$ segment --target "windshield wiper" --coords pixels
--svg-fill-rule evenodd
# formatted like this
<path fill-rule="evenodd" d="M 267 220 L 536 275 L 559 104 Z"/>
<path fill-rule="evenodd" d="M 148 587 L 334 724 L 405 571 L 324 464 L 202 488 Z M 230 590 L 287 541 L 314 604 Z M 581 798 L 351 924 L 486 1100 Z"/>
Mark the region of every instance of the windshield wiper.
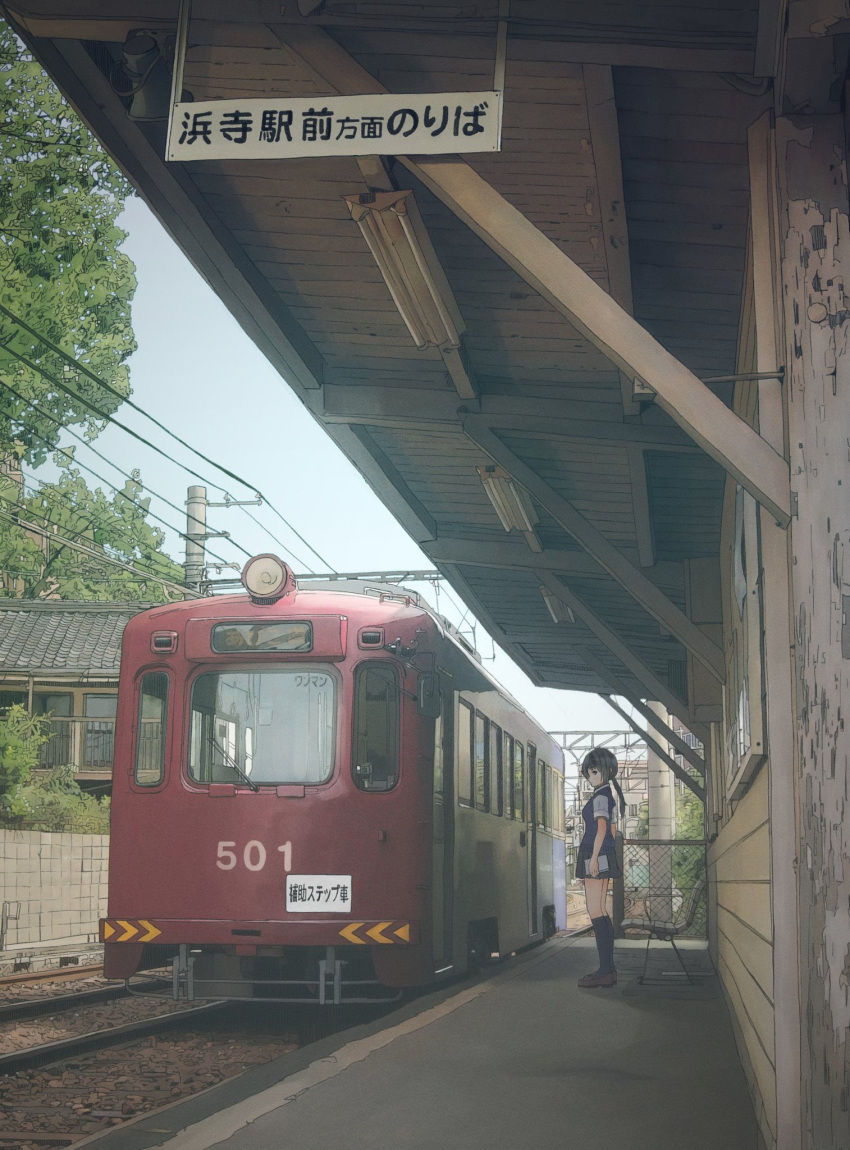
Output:
<path fill-rule="evenodd" d="M 217 742 L 211 733 L 208 737 L 208 741 L 211 747 L 220 753 L 225 764 L 231 768 L 255 794 L 259 792 L 259 786 L 255 784 L 223 747 Z"/>

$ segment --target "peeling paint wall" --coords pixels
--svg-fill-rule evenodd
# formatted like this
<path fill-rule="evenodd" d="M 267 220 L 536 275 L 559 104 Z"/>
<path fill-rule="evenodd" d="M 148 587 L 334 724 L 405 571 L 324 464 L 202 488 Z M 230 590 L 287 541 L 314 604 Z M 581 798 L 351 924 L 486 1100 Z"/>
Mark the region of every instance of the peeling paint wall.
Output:
<path fill-rule="evenodd" d="M 786 337 L 786 386 L 792 491 L 797 497 L 798 514 L 792 525 L 792 600 L 796 653 L 801 997 L 803 1008 L 802 1058 L 803 1145 L 813 1150 L 845 1150 L 850 1144 L 847 1060 L 847 1037 L 850 1015 L 850 823 L 846 817 L 850 734 L 844 724 L 850 701 L 850 659 L 842 655 L 843 596 L 850 592 L 850 248 L 843 119 L 829 115 L 776 122 L 781 205 L 782 280 Z"/>

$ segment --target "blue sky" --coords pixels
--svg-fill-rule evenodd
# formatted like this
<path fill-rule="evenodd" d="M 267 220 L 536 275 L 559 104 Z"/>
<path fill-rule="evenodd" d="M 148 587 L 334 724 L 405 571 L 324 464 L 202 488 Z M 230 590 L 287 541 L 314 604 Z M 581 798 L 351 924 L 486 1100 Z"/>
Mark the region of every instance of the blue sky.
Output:
<path fill-rule="evenodd" d="M 129 363 L 134 400 L 184 439 L 260 488 L 296 529 L 338 571 L 431 569 L 430 563 L 232 317 L 140 199 L 130 200 L 118 223 L 129 233 L 124 248 L 136 265 L 138 286 L 133 305 L 133 323 L 139 347 Z M 548 730 L 597 730 L 622 728 L 621 719 L 594 695 L 537 688 L 499 648 L 491 665 L 498 678 Z M 209 511 L 209 527 L 226 531 L 250 553 L 277 551 L 298 571 L 326 569 L 267 507 L 247 509 L 289 549 L 289 555 L 242 511 L 234 508 Z M 140 468 L 143 483 L 183 508 L 188 484 L 201 482 L 110 425 L 97 440 L 98 449 L 125 469 Z M 248 492 L 187 453 L 141 416 L 124 406 L 119 418 L 204 476 L 226 485 L 234 498 L 252 498 Z M 449 587 L 440 592 L 439 611 L 458 624 L 465 610 Z M 76 457 L 120 486 L 124 481 L 80 446 Z M 211 540 L 210 549 L 241 566 L 245 558 L 228 540 Z M 151 509 L 177 527 L 184 527 L 177 512 L 153 498 Z M 494 654 L 491 641 L 480 624 L 477 628 L 477 647 L 484 657 Z M 183 542 L 171 531 L 166 547 L 175 560 L 183 560 Z M 222 493 L 209 488 L 208 499 L 221 500 Z M 433 604 L 433 588 L 421 588 Z"/>

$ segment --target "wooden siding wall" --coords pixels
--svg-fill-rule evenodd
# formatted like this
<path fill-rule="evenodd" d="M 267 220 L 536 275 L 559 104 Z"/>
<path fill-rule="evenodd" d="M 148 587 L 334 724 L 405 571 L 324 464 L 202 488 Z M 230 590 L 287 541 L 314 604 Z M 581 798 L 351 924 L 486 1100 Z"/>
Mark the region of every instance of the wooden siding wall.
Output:
<path fill-rule="evenodd" d="M 723 826 L 709 852 L 709 878 L 712 894 L 714 931 L 713 956 L 732 1011 L 736 1037 L 755 1104 L 760 1129 L 768 1147 L 775 1142 L 776 1083 L 775 1072 L 769 819 L 768 798 L 768 769 L 764 766 L 736 807 L 733 817 Z"/>

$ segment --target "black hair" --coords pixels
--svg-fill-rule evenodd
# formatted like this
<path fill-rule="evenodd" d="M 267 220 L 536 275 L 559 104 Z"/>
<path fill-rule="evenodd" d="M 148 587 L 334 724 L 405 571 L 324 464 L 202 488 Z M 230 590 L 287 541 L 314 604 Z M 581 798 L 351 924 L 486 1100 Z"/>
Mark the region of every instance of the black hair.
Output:
<path fill-rule="evenodd" d="M 620 816 L 624 819 L 626 806 L 623 794 L 616 777 L 618 772 L 618 763 L 615 755 L 606 747 L 595 747 L 584 758 L 581 765 L 581 774 L 587 779 L 590 768 L 594 768 L 601 774 L 603 784 L 611 782 L 619 797 Z"/>

